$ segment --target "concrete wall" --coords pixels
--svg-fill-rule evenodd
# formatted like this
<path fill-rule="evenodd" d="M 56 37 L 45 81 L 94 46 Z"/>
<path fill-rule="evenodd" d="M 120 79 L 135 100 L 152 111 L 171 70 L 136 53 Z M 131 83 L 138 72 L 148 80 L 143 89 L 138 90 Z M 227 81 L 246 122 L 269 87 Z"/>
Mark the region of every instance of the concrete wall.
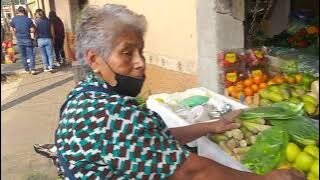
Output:
<path fill-rule="evenodd" d="M 146 42 L 145 51 L 146 59 L 147 63 L 154 64 L 164 68 L 190 74 L 197 75 L 197 38 L 196 15 L 196 0 L 187 0 L 189 1 L 181 0 L 137 0 L 133 1 L 125 0 L 89 0 L 89 4 L 102 5 L 108 3 L 112 3 L 125 5 L 130 9 L 140 14 L 145 15 L 148 21 L 148 31 L 146 35 L 145 44 Z"/>
<path fill-rule="evenodd" d="M 276 1 L 276 5 L 275 3 L 270 19 L 267 21 L 267 25 L 265 26 L 265 30 L 266 34 L 270 37 L 272 37 L 277 34 L 279 34 L 287 28 L 289 21 L 289 16 L 291 4 L 291 1 L 289 0 L 283 0 L 279 1 Z"/>
<path fill-rule="evenodd" d="M 199 82 L 201 86 L 208 88 L 216 92 L 220 91 L 219 90 L 219 69 L 217 65 L 217 59 L 216 55 L 218 51 L 223 49 L 238 48 L 244 48 L 244 29 L 243 22 L 239 19 L 243 19 L 244 9 L 243 3 L 239 3 L 235 4 L 239 7 L 234 7 L 229 10 L 225 9 L 221 9 L 221 7 L 225 7 L 216 3 L 224 3 L 224 1 L 202 0 L 198 0 L 197 7 L 197 20 L 198 42 L 198 72 Z M 238 20 L 232 16 L 232 12 L 237 15 Z M 222 11 L 227 13 L 222 14 L 216 11 Z"/>

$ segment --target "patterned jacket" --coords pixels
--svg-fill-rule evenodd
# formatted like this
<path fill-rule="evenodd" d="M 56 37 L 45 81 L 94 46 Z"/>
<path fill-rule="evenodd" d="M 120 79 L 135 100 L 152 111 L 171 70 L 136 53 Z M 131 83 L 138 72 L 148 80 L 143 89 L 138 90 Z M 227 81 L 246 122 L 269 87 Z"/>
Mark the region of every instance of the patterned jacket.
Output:
<path fill-rule="evenodd" d="M 178 144 L 159 115 L 154 112 L 144 108 L 139 107 L 135 99 L 131 97 L 119 95 L 110 89 L 107 84 L 98 77 L 91 73 L 89 73 L 86 80 L 80 82 L 78 86 L 70 93 L 67 99 L 67 104 L 62 112 L 58 127 L 56 131 L 55 142 L 59 153 L 67 162 L 70 171 L 74 174 L 77 179 L 166 179 L 173 174 L 176 169 L 183 163 L 190 153 Z M 88 85 L 95 86 L 99 86 L 105 88 L 107 93 L 97 92 L 92 91 L 80 93 L 72 98 L 72 96 Z"/>

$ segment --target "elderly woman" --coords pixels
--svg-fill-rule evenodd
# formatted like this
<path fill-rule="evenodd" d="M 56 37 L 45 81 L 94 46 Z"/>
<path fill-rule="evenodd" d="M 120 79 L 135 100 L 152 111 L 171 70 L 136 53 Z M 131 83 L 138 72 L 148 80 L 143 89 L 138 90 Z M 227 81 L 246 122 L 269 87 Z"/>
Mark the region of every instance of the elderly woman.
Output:
<path fill-rule="evenodd" d="M 204 123 L 178 128 L 168 129 L 162 119 L 155 113 L 147 109 L 140 108 L 133 97 L 139 94 L 145 79 L 145 61 L 143 55 L 144 42 L 143 38 L 146 30 L 146 21 L 143 15 L 138 15 L 122 6 L 109 4 L 102 7 L 89 7 L 85 8 L 78 23 L 76 31 L 76 58 L 83 63 L 89 70 L 86 80 L 82 81 L 69 95 L 61 110 L 59 125 L 56 131 L 55 143 L 57 147 L 58 158 L 65 176 L 71 179 L 175 179 L 183 180 L 190 179 L 244 180 L 257 179 L 283 180 L 302 179 L 299 173 L 287 170 L 279 170 L 263 176 L 242 172 L 226 167 L 215 162 L 187 151 L 182 145 L 209 133 L 219 133 L 240 126 L 229 120 L 221 120 L 209 123 Z M 228 119 L 232 119 L 240 113 L 236 112 L 230 115 Z"/>

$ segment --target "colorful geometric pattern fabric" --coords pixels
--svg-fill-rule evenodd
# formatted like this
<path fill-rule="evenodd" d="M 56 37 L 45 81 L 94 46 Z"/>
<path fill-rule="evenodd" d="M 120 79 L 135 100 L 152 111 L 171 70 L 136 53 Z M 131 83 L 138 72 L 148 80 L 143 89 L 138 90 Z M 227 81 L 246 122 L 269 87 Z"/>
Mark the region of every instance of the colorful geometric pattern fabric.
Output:
<path fill-rule="evenodd" d="M 69 168 L 77 179 L 165 179 L 174 173 L 178 166 L 181 165 L 190 153 L 181 147 L 171 134 L 162 119 L 154 112 L 144 108 L 139 107 L 134 98 L 126 96 L 121 96 L 112 91 L 100 78 L 90 73 L 85 81 L 80 82 L 78 86 L 72 91 L 68 97 L 66 106 L 62 113 L 56 133 L 55 141 L 59 154 L 67 160 Z M 93 91 L 80 93 L 71 99 L 69 98 L 87 86 L 97 86 L 104 87 L 107 91 L 107 93 Z"/>

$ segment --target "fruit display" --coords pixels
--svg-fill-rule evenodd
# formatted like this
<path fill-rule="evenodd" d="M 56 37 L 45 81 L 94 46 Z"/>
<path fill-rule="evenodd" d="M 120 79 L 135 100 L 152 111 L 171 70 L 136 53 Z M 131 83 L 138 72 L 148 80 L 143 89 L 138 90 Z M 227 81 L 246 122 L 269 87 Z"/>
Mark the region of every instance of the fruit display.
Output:
<path fill-rule="evenodd" d="M 14 57 L 15 52 L 14 50 L 12 41 L 8 40 L 3 42 L 2 43 L 2 48 L 4 49 L 5 57 L 5 62 L 3 62 L 7 64 L 14 63 L 16 62 L 16 59 Z"/>
<path fill-rule="evenodd" d="M 275 169 L 295 169 L 305 174 L 306 178 L 312 180 L 319 179 L 319 129 L 310 118 L 303 116 L 303 105 L 298 105 L 288 102 L 280 102 L 267 106 L 252 108 L 243 111 L 236 121 L 241 124 L 241 128 L 228 131 L 222 134 L 215 134 L 209 138 L 217 144 L 228 154 L 235 160 L 240 162 L 253 172 L 259 174 L 265 174 Z"/>
<path fill-rule="evenodd" d="M 300 146 L 294 143 L 290 142 L 289 142 L 285 150 L 286 158 L 286 160 L 277 168 L 280 169 L 288 169 L 293 168 L 305 174 L 306 175 L 308 180 L 315 180 L 319 179 L 319 149 L 316 145 Z"/>
<path fill-rule="evenodd" d="M 306 113 L 310 116 L 315 116 L 319 115 L 319 99 L 318 95 L 319 91 L 318 89 L 319 83 L 318 85 L 318 80 L 314 81 L 312 76 L 311 78 L 307 75 L 296 74 L 298 75 L 286 76 L 285 79 L 286 83 L 278 85 L 273 84 L 264 89 L 259 92 L 260 99 L 259 100 L 259 105 L 264 106 L 269 105 L 276 102 L 286 101 L 297 104 L 302 103 L 304 104 L 304 109 Z M 296 80 L 300 84 L 294 84 Z"/>

